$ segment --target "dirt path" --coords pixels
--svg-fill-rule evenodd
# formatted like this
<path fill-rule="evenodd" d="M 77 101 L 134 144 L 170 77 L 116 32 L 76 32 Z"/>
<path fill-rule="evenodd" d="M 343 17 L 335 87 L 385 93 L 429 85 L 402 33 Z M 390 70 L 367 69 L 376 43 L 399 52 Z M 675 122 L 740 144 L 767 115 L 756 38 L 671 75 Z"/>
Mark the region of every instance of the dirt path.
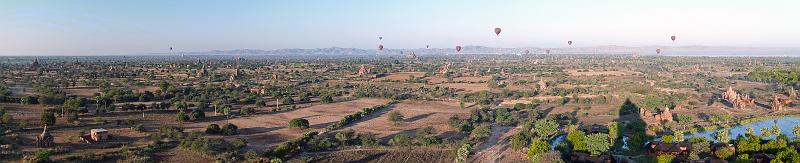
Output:
<path fill-rule="evenodd" d="M 509 142 L 505 139 L 518 132 L 519 132 L 520 127 L 516 127 L 501 126 L 496 124 L 492 124 L 492 135 L 485 141 L 475 149 L 475 154 L 471 157 L 470 162 L 484 162 L 489 163 L 498 162 L 504 157 L 504 153 L 509 147 Z"/>

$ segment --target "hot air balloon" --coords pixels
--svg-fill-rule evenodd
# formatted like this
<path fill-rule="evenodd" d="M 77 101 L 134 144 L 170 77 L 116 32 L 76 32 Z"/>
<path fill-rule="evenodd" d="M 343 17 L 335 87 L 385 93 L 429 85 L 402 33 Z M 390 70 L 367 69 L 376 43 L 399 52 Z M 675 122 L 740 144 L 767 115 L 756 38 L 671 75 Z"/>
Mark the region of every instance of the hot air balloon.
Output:
<path fill-rule="evenodd" d="M 173 47 L 168 48 L 170 49 L 171 52 L 173 49 Z"/>
<path fill-rule="evenodd" d="M 569 44 L 567 45 L 572 45 L 573 42 L 571 41 L 566 42 Z"/>
<path fill-rule="evenodd" d="M 674 42 L 676 40 L 676 36 L 671 36 L 670 39 Z"/>
<path fill-rule="evenodd" d="M 527 55 L 531 52 L 529 50 L 525 50 L 524 53 L 525 54 Z"/>
<path fill-rule="evenodd" d="M 380 39 L 378 40 L 382 40 L 383 37 L 381 36 L 377 37 Z"/>
<path fill-rule="evenodd" d="M 384 49 L 384 45 L 380 44 L 378 47 L 379 50 L 383 50 Z"/>
<path fill-rule="evenodd" d="M 429 48 L 430 46 L 431 45 L 426 45 L 426 48 Z"/>
<path fill-rule="evenodd" d="M 656 50 L 657 54 L 660 54 L 661 53 L 661 49 L 659 48 L 657 49 Z"/>
<path fill-rule="evenodd" d="M 550 50 L 546 50 L 546 52 L 545 50 L 546 54 L 550 54 Z"/>
<path fill-rule="evenodd" d="M 498 35 L 501 33 L 501 28 L 497 27 L 499 28 L 494 28 L 494 32 L 497 36 Z"/>
<path fill-rule="evenodd" d="M 456 46 L 455 49 L 458 53 L 459 52 L 462 50 L 462 47 L 460 46 Z"/>

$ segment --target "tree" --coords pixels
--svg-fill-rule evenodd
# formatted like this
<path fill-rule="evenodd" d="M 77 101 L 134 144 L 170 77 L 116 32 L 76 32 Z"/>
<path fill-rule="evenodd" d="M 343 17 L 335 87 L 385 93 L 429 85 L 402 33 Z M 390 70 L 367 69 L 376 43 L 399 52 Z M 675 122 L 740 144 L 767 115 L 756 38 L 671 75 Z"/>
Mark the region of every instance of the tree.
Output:
<path fill-rule="evenodd" d="M 462 144 L 460 148 L 457 151 L 457 156 L 455 162 L 460 163 L 466 163 L 471 151 L 472 147 L 470 144 Z"/>
<path fill-rule="evenodd" d="M 674 155 L 664 154 L 662 155 L 658 155 L 656 159 L 656 162 L 659 163 L 672 163 L 672 162 L 675 157 Z"/>
<path fill-rule="evenodd" d="M 514 134 L 511 138 L 511 148 L 515 150 L 519 150 L 523 148 L 528 146 L 530 142 L 530 136 L 524 132 L 520 132 L 516 134 Z"/>
<path fill-rule="evenodd" d="M 402 114 L 396 111 L 394 111 L 389 114 L 388 120 L 394 123 L 398 123 L 403 121 L 404 117 Z"/>
<path fill-rule="evenodd" d="M 616 122 L 609 122 L 607 126 L 609 130 L 608 137 L 609 135 L 609 143 L 613 145 L 615 141 L 618 137 L 619 131 L 619 124 Z"/>
<path fill-rule="evenodd" d="M 538 119 L 534 124 L 534 130 L 538 138 L 546 139 L 550 139 L 551 136 L 555 134 L 559 126 L 555 120 L 549 119 Z"/>
<path fill-rule="evenodd" d="M 305 119 L 301 118 L 296 118 L 291 120 L 290 119 L 288 127 L 291 128 L 297 128 L 304 129 L 309 128 L 309 121 Z"/>
<path fill-rule="evenodd" d="M 798 136 L 800 136 L 800 124 L 796 125 L 793 127 L 793 135 Z"/>
<path fill-rule="evenodd" d="M 728 148 L 720 148 L 714 152 L 715 156 L 720 159 L 726 160 L 735 153 L 734 152 L 734 151 Z"/>
<path fill-rule="evenodd" d="M 730 141 L 729 135 L 729 131 L 724 129 L 717 132 L 716 137 L 717 141 L 725 143 L 729 143 Z"/>
<path fill-rule="evenodd" d="M 674 143 L 675 141 L 675 137 L 672 135 L 663 135 L 662 137 L 662 141 L 666 143 Z"/>
<path fill-rule="evenodd" d="M 596 134 L 591 134 L 586 136 L 585 142 L 586 142 L 587 149 L 591 154 L 596 156 L 601 154 L 605 152 L 610 149 L 610 144 L 608 140 L 608 135 L 603 133 L 594 133 Z"/>
<path fill-rule="evenodd" d="M 51 126 L 55 124 L 56 120 L 54 113 L 50 112 L 43 112 L 40 117 L 42 118 L 40 119 L 42 124 L 49 125 Z"/>
<path fill-rule="evenodd" d="M 475 140 L 481 140 L 489 137 L 490 135 L 491 137 L 491 126 L 487 124 L 480 124 L 479 126 L 475 127 L 475 128 L 472 132 L 472 138 Z"/>
<path fill-rule="evenodd" d="M 236 125 L 229 123 L 228 123 L 224 125 L 223 126 L 221 129 L 221 134 L 224 135 L 234 135 L 238 134 L 238 127 Z"/>
<path fill-rule="evenodd" d="M 549 144 L 544 140 L 540 139 L 534 139 L 531 143 L 531 144 L 527 153 L 529 160 L 536 162 L 538 161 L 541 156 L 541 154 L 543 154 L 547 152 L 551 149 Z M 537 161 L 533 161 L 535 160 L 537 160 Z"/>
<path fill-rule="evenodd" d="M 209 124 L 207 127 L 206 131 L 204 131 L 208 134 L 220 134 L 221 130 L 220 126 L 216 124 Z"/>
<path fill-rule="evenodd" d="M 684 140 L 684 133 L 681 131 L 677 131 L 673 133 L 674 135 L 674 140 L 677 142 L 683 142 Z"/>
<path fill-rule="evenodd" d="M 579 130 L 577 130 L 570 132 L 567 136 L 567 141 L 571 143 L 569 144 L 572 144 L 572 149 L 576 151 L 588 151 L 587 148 L 585 141 L 585 136 L 586 136 L 584 132 Z"/>

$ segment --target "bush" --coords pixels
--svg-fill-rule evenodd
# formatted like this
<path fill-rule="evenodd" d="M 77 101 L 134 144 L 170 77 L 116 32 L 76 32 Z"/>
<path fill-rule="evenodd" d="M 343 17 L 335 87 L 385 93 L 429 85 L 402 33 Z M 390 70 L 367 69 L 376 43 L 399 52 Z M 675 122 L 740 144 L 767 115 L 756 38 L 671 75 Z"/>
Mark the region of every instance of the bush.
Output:
<path fill-rule="evenodd" d="M 189 115 L 189 119 L 187 120 L 194 121 L 200 120 L 204 118 L 205 118 L 205 114 L 203 109 L 198 108 L 193 110 L 192 110 Z"/>
<path fill-rule="evenodd" d="M 375 134 L 371 133 L 360 133 L 359 132 L 358 137 L 360 140 L 362 146 L 374 146 L 378 145 L 378 140 Z"/>
<path fill-rule="evenodd" d="M 429 136 L 425 137 L 420 137 L 419 140 L 418 140 L 421 145 L 429 146 L 434 145 L 442 144 L 443 141 L 442 138 L 440 138 L 436 136 Z"/>
<path fill-rule="evenodd" d="M 176 116 L 176 120 L 180 122 L 186 122 L 190 120 L 190 118 L 185 112 L 181 111 L 179 111 Z"/>
<path fill-rule="evenodd" d="M 234 135 L 238 134 L 238 127 L 233 124 L 229 123 L 226 123 L 220 130 L 222 135 Z"/>
<path fill-rule="evenodd" d="M 141 132 L 145 132 L 146 131 L 142 124 L 137 124 L 135 125 L 131 128 L 135 131 Z"/>
<path fill-rule="evenodd" d="M 355 132 L 352 130 L 345 130 L 347 131 L 343 131 L 336 133 L 335 138 L 343 145 L 348 145 L 351 143 L 349 143 L 353 138 L 355 136 Z"/>
<path fill-rule="evenodd" d="M 219 134 L 221 133 L 221 129 L 219 125 L 215 124 L 209 124 L 206 129 L 205 133 L 210 134 Z"/>
<path fill-rule="evenodd" d="M 301 118 L 296 118 L 291 120 L 290 119 L 288 127 L 291 128 L 297 128 L 304 129 L 309 128 L 309 121 L 305 119 Z"/>
<path fill-rule="evenodd" d="M 389 145 L 396 146 L 401 146 L 406 147 L 404 146 L 409 146 L 413 145 L 413 143 L 411 137 L 407 135 L 403 134 L 399 134 L 388 141 Z"/>
<path fill-rule="evenodd" d="M 472 135 L 471 135 L 474 140 L 481 140 L 489 137 L 490 135 L 491 137 L 491 126 L 490 126 L 486 124 L 482 124 L 478 126 L 472 131 Z"/>
<path fill-rule="evenodd" d="M 400 113 L 396 111 L 389 113 L 389 115 L 388 120 L 394 123 L 402 122 L 404 118 L 404 116 Z"/>
<path fill-rule="evenodd" d="M 41 119 L 40 119 L 42 124 L 49 125 L 51 126 L 55 124 L 56 120 L 54 113 L 50 112 L 45 112 L 40 115 Z"/>
<path fill-rule="evenodd" d="M 251 107 L 247 107 L 240 109 L 240 115 L 251 115 L 255 114 L 256 111 L 255 108 Z"/>

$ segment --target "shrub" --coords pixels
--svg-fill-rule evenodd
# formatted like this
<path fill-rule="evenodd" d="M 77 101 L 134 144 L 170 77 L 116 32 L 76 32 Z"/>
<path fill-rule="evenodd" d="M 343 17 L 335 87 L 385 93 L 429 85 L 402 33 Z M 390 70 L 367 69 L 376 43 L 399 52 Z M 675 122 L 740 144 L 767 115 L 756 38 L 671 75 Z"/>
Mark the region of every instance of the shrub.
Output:
<path fill-rule="evenodd" d="M 186 122 L 190 120 L 190 118 L 185 112 L 181 111 L 179 111 L 176 116 L 176 120 L 180 122 Z"/>
<path fill-rule="evenodd" d="M 402 122 L 404 118 L 404 116 L 400 113 L 396 111 L 390 113 L 388 118 L 389 120 L 390 121 L 394 123 Z"/>
<path fill-rule="evenodd" d="M 336 133 L 335 138 L 343 145 L 348 145 L 350 141 L 351 140 L 352 140 L 355 135 L 355 132 L 352 130 L 345 130 L 347 131 L 343 131 Z"/>
<path fill-rule="evenodd" d="M 419 137 L 419 140 L 418 140 L 421 145 L 425 145 L 426 146 L 442 144 L 443 141 L 442 138 L 440 138 L 436 136 L 429 136 L 425 137 Z"/>
<path fill-rule="evenodd" d="M 469 156 L 472 148 L 470 144 L 464 144 L 457 150 L 457 154 L 455 162 L 460 163 L 466 163 Z"/>
<path fill-rule="evenodd" d="M 375 134 L 371 133 L 360 133 L 359 132 L 358 137 L 362 146 L 373 146 L 378 145 L 378 140 Z"/>
<path fill-rule="evenodd" d="M 413 144 L 411 137 L 407 135 L 403 134 L 399 134 L 388 141 L 389 145 L 396 146 L 409 146 L 413 145 L 412 142 Z"/>
<path fill-rule="evenodd" d="M 247 107 L 240 109 L 240 115 L 251 115 L 255 114 L 256 111 L 255 108 L 250 107 Z"/>
<path fill-rule="evenodd" d="M 205 118 L 205 114 L 203 110 L 203 109 L 198 108 L 193 110 L 192 110 L 189 115 L 189 120 L 191 121 L 195 121 L 200 120 L 204 118 Z"/>
<path fill-rule="evenodd" d="M 490 135 L 491 137 L 491 126 L 490 126 L 486 124 L 482 124 L 478 126 L 472 131 L 472 135 L 471 135 L 474 140 L 481 140 L 489 137 Z"/>
<path fill-rule="evenodd" d="M 309 128 L 309 121 L 305 119 L 301 118 L 296 118 L 291 120 L 290 119 L 288 127 L 291 128 L 298 128 L 302 129 Z"/>
<path fill-rule="evenodd" d="M 135 131 L 144 132 L 146 131 L 142 124 L 137 124 L 135 125 L 131 128 Z"/>
<path fill-rule="evenodd" d="M 209 124 L 206 129 L 205 133 L 210 134 L 219 134 L 221 133 L 221 129 L 219 125 L 215 124 Z"/>
<path fill-rule="evenodd" d="M 238 134 L 238 127 L 235 125 L 230 123 L 226 123 L 220 130 L 222 135 L 234 135 Z"/>

